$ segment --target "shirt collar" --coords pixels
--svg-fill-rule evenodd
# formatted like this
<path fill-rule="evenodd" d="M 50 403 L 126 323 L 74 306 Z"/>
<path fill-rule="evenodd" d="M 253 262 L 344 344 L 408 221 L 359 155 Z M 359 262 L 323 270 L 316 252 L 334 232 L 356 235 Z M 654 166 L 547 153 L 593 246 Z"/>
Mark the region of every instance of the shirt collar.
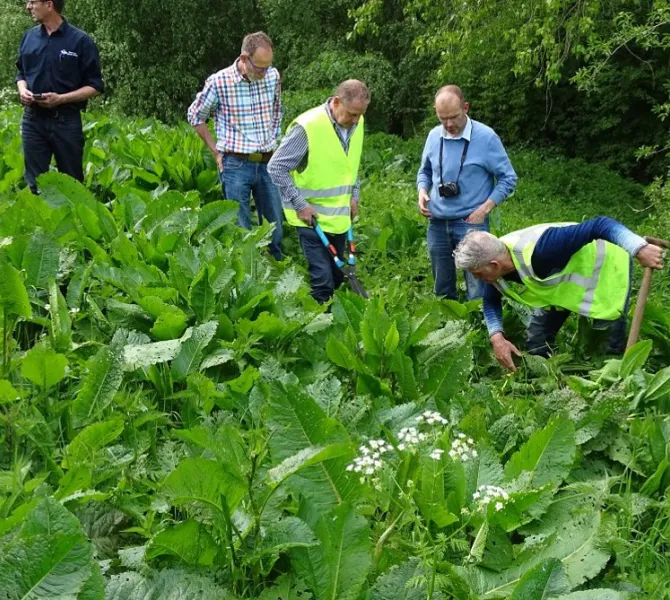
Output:
<path fill-rule="evenodd" d="M 455 140 L 464 139 L 468 141 L 472 140 L 471 139 L 472 127 L 472 122 L 469 116 L 466 116 L 466 124 L 463 130 L 459 135 L 453 136 L 448 133 L 443 126 L 442 131 L 442 137 L 448 140 Z"/>
<path fill-rule="evenodd" d="M 57 34 L 61 35 L 65 35 L 69 26 L 66 19 L 63 17 L 60 26 L 50 35 L 55 35 Z M 47 36 L 49 35 L 43 23 L 40 26 L 42 34 Z"/>

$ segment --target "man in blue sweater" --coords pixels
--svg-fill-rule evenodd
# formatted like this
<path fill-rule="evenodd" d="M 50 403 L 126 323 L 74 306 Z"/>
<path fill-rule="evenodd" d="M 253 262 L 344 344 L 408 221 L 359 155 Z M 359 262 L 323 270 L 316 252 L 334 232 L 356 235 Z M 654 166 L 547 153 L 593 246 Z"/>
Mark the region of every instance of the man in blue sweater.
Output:
<path fill-rule="evenodd" d="M 457 300 L 456 277 L 453 251 L 469 230 L 488 231 L 489 213 L 514 191 L 517 178 L 500 139 L 490 127 L 468 118 L 468 105 L 459 86 L 447 85 L 438 90 L 435 99 L 435 110 L 441 124 L 431 130 L 426 141 L 417 177 L 418 207 L 421 214 L 430 219 L 427 239 L 435 285 L 435 295 Z M 483 285 L 466 272 L 467 299 L 482 297 Z"/>
<path fill-rule="evenodd" d="M 486 232 L 472 232 L 464 238 L 455 251 L 455 264 L 486 284 L 483 303 L 485 319 L 493 349 L 499 364 L 510 370 L 516 370 L 512 355 L 521 355 L 516 346 L 505 338 L 503 333 L 501 297 L 505 295 L 534 308 L 527 332 L 527 348 L 530 354 L 548 356 L 559 330 L 571 312 L 593 318 L 595 328 L 610 328 L 607 353 L 622 354 L 625 346 L 626 321 L 632 277 L 631 257 L 635 257 L 643 267 L 662 269 L 664 252 L 610 217 L 599 217 L 579 224 L 558 224 L 538 225 L 498 238 Z"/>

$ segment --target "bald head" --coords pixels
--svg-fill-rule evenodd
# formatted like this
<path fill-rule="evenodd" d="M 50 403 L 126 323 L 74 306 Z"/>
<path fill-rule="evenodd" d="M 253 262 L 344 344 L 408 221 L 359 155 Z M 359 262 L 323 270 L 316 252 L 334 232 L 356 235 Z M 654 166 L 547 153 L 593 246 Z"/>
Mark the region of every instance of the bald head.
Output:
<path fill-rule="evenodd" d="M 465 104 L 464 95 L 460 87 L 456 85 L 451 84 L 443 86 L 436 92 L 435 99 L 436 105 L 438 101 L 443 98 L 455 97 L 461 105 Z"/>
<path fill-rule="evenodd" d="M 469 109 L 468 103 L 464 101 L 464 97 L 460 87 L 453 85 L 446 85 L 439 89 L 435 97 L 435 106 L 436 114 L 449 136 L 456 137 L 461 135 L 467 123 L 467 113 Z"/>

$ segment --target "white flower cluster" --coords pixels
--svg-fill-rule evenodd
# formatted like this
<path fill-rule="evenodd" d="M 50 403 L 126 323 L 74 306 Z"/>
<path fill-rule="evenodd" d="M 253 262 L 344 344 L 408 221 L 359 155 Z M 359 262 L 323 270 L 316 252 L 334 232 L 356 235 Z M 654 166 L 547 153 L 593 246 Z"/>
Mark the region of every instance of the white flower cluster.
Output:
<path fill-rule="evenodd" d="M 411 450 L 420 443 L 426 440 L 426 435 L 420 432 L 414 427 L 406 427 L 401 429 L 398 434 L 398 438 L 400 442 L 397 449 L 401 451 L 406 450 Z"/>
<path fill-rule="evenodd" d="M 465 462 L 471 458 L 477 458 L 478 454 L 474 446 L 474 440 L 459 432 L 452 443 L 451 449 L 449 452 L 449 456 L 453 459 Z"/>
<path fill-rule="evenodd" d="M 429 425 L 437 424 L 446 425 L 449 423 L 439 412 L 427 410 L 421 415 L 416 418 L 417 423 L 421 423 L 425 422 Z"/>
<path fill-rule="evenodd" d="M 481 485 L 473 495 L 473 501 L 477 501 L 480 508 L 485 509 L 491 502 L 495 501 L 495 510 L 500 512 L 504 507 L 504 502 L 509 501 L 509 494 L 502 488 L 497 486 Z"/>
<path fill-rule="evenodd" d="M 430 454 L 429 457 L 434 460 L 439 461 L 442 457 L 444 450 L 439 448 L 435 448 Z"/>
<path fill-rule="evenodd" d="M 361 455 L 355 458 L 353 462 L 348 465 L 346 469 L 347 471 L 361 474 L 361 483 L 365 482 L 366 478 L 372 476 L 383 467 L 384 463 L 382 459 L 383 454 L 393 450 L 392 446 L 383 440 L 373 440 L 368 441 L 368 445 L 362 445 L 359 449 Z"/>

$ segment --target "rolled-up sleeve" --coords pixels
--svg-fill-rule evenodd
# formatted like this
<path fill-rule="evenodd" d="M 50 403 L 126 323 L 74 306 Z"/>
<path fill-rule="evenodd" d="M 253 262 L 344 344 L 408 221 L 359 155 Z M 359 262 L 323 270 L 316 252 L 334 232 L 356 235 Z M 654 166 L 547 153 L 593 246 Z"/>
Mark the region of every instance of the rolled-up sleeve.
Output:
<path fill-rule="evenodd" d="M 431 137 L 428 136 L 423 150 L 420 167 L 417 174 L 417 191 L 424 188 L 426 191 L 430 191 L 432 186 L 432 166 L 430 158 L 430 153 Z"/>
<path fill-rule="evenodd" d="M 100 93 L 104 93 L 104 84 L 101 73 L 101 68 L 99 51 L 91 38 L 86 37 L 82 43 L 83 45 L 81 69 L 82 77 L 82 86 L 89 86 L 94 88 Z"/>
<path fill-rule="evenodd" d="M 496 184 L 490 196 L 497 206 L 514 191 L 517 181 L 517 176 L 513 168 L 506 151 L 498 135 L 494 134 L 489 141 L 487 157 L 490 171 L 494 176 L 496 180 Z"/>
<path fill-rule="evenodd" d="M 187 120 L 190 125 L 195 126 L 203 124 L 207 122 L 213 112 L 219 104 L 219 97 L 217 89 L 215 75 L 213 75 L 208 78 L 202 91 L 197 94 L 196 98 L 187 111 Z"/>

